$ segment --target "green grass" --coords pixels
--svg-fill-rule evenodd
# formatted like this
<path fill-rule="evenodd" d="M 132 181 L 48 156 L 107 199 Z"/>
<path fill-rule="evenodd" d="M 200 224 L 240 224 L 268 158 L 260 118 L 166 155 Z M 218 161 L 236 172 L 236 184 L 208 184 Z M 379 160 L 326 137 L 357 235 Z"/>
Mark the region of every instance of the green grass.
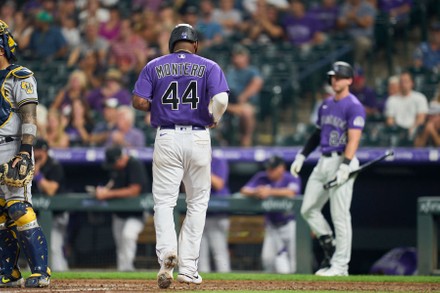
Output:
<path fill-rule="evenodd" d="M 236 272 L 224 274 L 216 273 L 208 273 L 202 274 L 204 280 L 243 280 L 286 281 L 326 281 L 333 280 L 353 282 L 421 282 L 440 283 L 440 277 L 436 276 L 384 276 L 362 275 L 355 275 L 347 277 L 320 277 L 313 275 L 301 275 L 297 274 L 291 275 L 269 274 L 252 272 L 254 273 L 234 273 Z M 156 279 L 157 272 L 146 271 L 144 272 L 124 272 L 102 271 L 73 271 L 71 272 L 54 272 L 52 276 L 55 279 L 135 279 L 145 279 L 152 280 Z"/>

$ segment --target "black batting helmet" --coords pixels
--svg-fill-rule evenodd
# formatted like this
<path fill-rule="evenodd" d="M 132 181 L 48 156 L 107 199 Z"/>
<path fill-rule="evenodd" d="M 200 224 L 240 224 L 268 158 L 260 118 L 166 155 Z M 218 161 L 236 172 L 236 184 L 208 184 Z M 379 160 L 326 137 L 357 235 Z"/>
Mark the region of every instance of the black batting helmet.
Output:
<path fill-rule="evenodd" d="M 6 58 L 9 60 L 15 61 L 17 60 L 15 54 L 16 49 L 18 46 L 10 32 L 8 28 L 8 26 L 4 21 L 0 20 L 0 48 L 3 48 L 5 52 Z"/>
<path fill-rule="evenodd" d="M 198 40 L 197 32 L 196 31 L 191 25 L 187 24 L 178 24 L 173 30 L 171 33 L 169 41 L 169 49 L 170 53 L 172 53 L 174 49 L 175 43 L 179 41 L 186 41 L 194 43 L 196 43 Z"/>
<path fill-rule="evenodd" d="M 344 78 L 353 78 L 354 74 L 354 73 L 353 69 L 351 65 L 345 62 L 341 61 L 336 61 L 338 62 L 333 63 L 332 68 L 327 74 L 327 75 L 332 76 L 336 76 Z"/>

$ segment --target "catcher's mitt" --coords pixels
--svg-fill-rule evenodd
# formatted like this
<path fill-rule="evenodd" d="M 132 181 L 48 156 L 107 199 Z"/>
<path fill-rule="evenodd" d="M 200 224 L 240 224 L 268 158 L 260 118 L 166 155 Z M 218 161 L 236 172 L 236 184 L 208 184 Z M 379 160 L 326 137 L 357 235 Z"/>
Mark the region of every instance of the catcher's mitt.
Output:
<path fill-rule="evenodd" d="M 1 180 L 3 184 L 13 187 L 25 187 L 28 183 L 32 181 L 34 173 L 34 165 L 29 155 L 23 153 L 19 153 L 13 157 L 10 161 L 6 163 L 1 166 L 0 171 L 2 171 L 2 175 L 0 175 Z M 12 164 L 16 159 L 20 159 L 17 163 L 13 169 Z"/>

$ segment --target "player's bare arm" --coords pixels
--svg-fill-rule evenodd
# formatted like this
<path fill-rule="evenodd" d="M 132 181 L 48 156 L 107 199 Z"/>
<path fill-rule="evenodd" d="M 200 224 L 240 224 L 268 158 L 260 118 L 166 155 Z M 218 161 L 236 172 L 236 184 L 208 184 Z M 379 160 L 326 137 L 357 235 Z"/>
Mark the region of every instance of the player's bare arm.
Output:
<path fill-rule="evenodd" d="M 211 184 L 213 189 L 216 190 L 222 190 L 225 185 L 225 180 L 221 177 L 217 175 L 213 174 L 211 174 Z"/>
<path fill-rule="evenodd" d="M 150 111 L 150 102 L 147 100 L 136 95 L 133 95 L 132 100 L 132 104 L 134 108 L 145 112 Z"/>
<path fill-rule="evenodd" d="M 348 139 L 344 155 L 348 159 L 353 159 L 358 148 L 360 141 L 362 133 L 362 129 L 349 129 L 348 132 Z"/>
<path fill-rule="evenodd" d="M 277 197 L 281 197 L 294 198 L 295 196 L 295 191 L 289 188 L 270 188 L 270 196 Z"/>
<path fill-rule="evenodd" d="M 29 155 L 32 151 L 31 147 L 35 144 L 34 143 L 36 138 L 37 130 L 36 124 L 37 118 L 36 110 L 37 104 L 35 103 L 29 103 L 22 105 L 19 109 L 19 113 L 21 117 L 22 123 L 22 136 L 21 141 L 22 147 L 20 148 L 20 152 L 27 152 Z"/>

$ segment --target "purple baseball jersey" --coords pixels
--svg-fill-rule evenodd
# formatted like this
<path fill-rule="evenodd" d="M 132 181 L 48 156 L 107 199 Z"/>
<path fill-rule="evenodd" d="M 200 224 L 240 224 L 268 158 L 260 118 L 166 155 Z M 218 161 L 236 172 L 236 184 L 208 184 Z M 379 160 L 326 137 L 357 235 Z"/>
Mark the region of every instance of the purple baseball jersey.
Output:
<path fill-rule="evenodd" d="M 301 191 L 301 181 L 300 177 L 295 177 L 288 172 L 284 172 L 283 176 L 280 181 L 275 182 L 271 181 L 268 177 L 266 171 L 260 171 L 253 176 L 245 185 L 246 188 L 254 189 L 260 186 L 269 186 L 272 188 L 288 188 L 292 190 L 298 195 Z M 268 221 L 275 225 L 284 225 L 290 220 L 294 219 L 293 213 L 275 212 L 270 212 L 266 214 L 266 221 Z"/>
<path fill-rule="evenodd" d="M 211 172 L 224 180 L 224 186 L 221 190 L 217 190 L 211 189 L 211 195 L 214 196 L 223 197 L 228 196 L 230 195 L 230 191 L 228 186 L 229 170 L 228 162 L 224 159 L 219 157 L 212 156 L 211 167 Z"/>
<path fill-rule="evenodd" d="M 334 151 L 343 152 L 345 149 L 347 141 L 347 133 L 348 129 L 363 129 L 365 124 L 365 118 L 366 114 L 363 106 L 355 96 L 351 92 L 348 96 L 338 101 L 335 100 L 333 96 L 326 99 L 324 101 L 321 105 L 318 111 L 317 127 L 321 129 L 321 133 L 320 144 L 322 153 L 328 153 Z"/>
<path fill-rule="evenodd" d="M 229 92 L 229 90 L 225 76 L 218 64 L 211 60 L 205 58 L 198 55 L 184 52 L 177 52 L 153 59 L 143 69 L 139 76 L 134 88 L 133 93 L 138 96 L 147 99 L 151 104 L 151 125 L 155 127 L 175 125 L 189 125 L 208 126 L 213 123 L 213 118 L 208 109 L 209 104 L 213 96 L 222 92 Z"/>

